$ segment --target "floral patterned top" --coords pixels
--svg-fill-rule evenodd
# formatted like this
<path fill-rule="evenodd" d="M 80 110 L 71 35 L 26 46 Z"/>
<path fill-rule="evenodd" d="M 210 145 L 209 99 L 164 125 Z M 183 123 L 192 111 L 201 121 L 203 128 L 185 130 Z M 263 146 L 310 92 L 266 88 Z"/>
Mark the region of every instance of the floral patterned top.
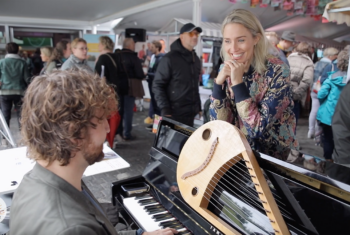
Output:
<path fill-rule="evenodd" d="M 214 84 L 213 94 L 211 98 L 210 114 L 211 120 L 223 120 L 231 123 L 240 129 L 246 136 L 253 150 L 281 159 L 286 159 L 291 149 L 299 149 L 299 144 L 295 137 L 296 121 L 295 116 L 292 110 L 294 103 L 292 97 L 292 88 L 290 82 L 290 71 L 287 65 L 279 59 L 275 57 L 267 57 L 267 70 L 262 74 L 258 74 L 251 65 L 248 72 L 243 75 L 243 83 L 229 87 L 230 82 L 229 78 L 222 86 Z"/>

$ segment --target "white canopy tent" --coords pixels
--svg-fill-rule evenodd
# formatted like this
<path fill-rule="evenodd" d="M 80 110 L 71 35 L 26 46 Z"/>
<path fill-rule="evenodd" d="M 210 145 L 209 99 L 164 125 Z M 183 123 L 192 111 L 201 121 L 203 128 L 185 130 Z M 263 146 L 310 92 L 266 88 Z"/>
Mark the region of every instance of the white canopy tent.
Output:
<path fill-rule="evenodd" d="M 193 23 L 193 21 L 191 20 L 186 19 L 174 18 L 157 31 L 162 34 L 169 33 L 171 33 L 178 34 L 182 26 L 188 23 Z M 202 37 L 222 38 L 221 28 L 221 24 L 208 22 L 201 22 L 199 26 L 201 27 L 203 31 L 201 34 Z"/>
<path fill-rule="evenodd" d="M 326 4 L 325 10 L 323 16 L 325 18 L 329 21 L 332 22 L 336 22 L 339 24 L 346 23 L 350 28 L 350 1 L 348 0 L 340 0 Z"/>
<path fill-rule="evenodd" d="M 327 44 L 337 40 L 339 42 L 335 44 L 342 46 L 350 42 L 350 32 L 345 24 L 338 25 L 334 24 L 324 24 L 320 21 L 315 21 L 312 17 L 292 16 L 287 16 L 287 12 L 283 10 L 276 10 L 272 7 L 260 8 L 262 7 L 251 8 L 249 4 L 245 3 L 232 3 L 228 0 L 127 0 L 116 0 L 112 1 L 108 0 L 77 0 L 71 1 L 35 0 L 31 1 L 23 0 L 14 0 L 10 1 L 2 1 L 0 9 L 0 25 L 18 27 L 16 26 L 27 27 L 55 29 L 73 29 L 90 30 L 94 33 L 101 31 L 107 32 L 114 27 L 114 31 L 118 32 L 127 28 L 143 28 L 150 32 L 155 32 L 165 27 L 166 23 L 178 19 L 193 19 L 193 6 L 200 1 L 201 11 L 201 21 L 206 23 L 209 22 L 220 25 L 227 14 L 234 9 L 241 8 L 246 9 L 254 13 L 259 19 L 266 30 L 276 31 L 280 36 L 284 30 L 293 30 L 296 34 L 319 43 Z M 122 19 L 118 25 L 111 25 L 115 19 Z M 349 3 L 350 0 L 334 1 L 336 5 L 341 2 Z M 9 32 L 8 27 L 5 35 Z M 213 28 L 208 25 L 209 30 Z M 207 28 L 204 24 L 202 28 Z"/>
<path fill-rule="evenodd" d="M 287 16 L 287 12 L 283 10 L 276 11 L 273 7 L 259 8 L 261 7 L 251 8 L 249 4 L 239 3 L 233 4 L 227 0 L 201 0 L 202 16 L 202 22 L 200 25 L 205 29 L 202 35 L 206 34 L 210 34 L 214 37 L 221 35 L 221 24 L 227 14 L 234 9 L 242 8 L 253 12 L 258 18 L 266 31 L 274 31 L 281 35 L 283 31 L 290 30 L 296 32 L 298 41 L 307 40 L 315 45 L 322 44 L 325 46 L 332 46 L 342 48 L 350 42 L 350 32 L 345 24 L 340 25 L 332 24 L 323 24 L 320 20 L 317 21 L 310 17 L 306 16 Z M 178 32 L 183 23 L 192 21 L 192 10 L 193 0 L 183 0 L 175 3 L 152 9 L 140 13 L 127 16 L 122 21 L 115 29 L 120 30 L 130 27 L 146 28 L 148 31 L 165 33 L 164 32 L 173 33 Z"/>

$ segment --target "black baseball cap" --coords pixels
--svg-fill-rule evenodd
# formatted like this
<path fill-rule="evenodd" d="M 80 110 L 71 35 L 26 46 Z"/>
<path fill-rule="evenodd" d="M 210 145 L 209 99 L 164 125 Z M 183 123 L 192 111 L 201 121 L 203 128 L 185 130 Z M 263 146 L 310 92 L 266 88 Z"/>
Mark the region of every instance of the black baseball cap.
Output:
<path fill-rule="evenodd" d="M 181 29 L 180 30 L 180 34 L 182 34 L 186 32 L 190 32 L 194 30 L 197 30 L 200 34 L 202 31 L 202 29 L 200 27 L 196 26 L 195 25 L 191 23 L 186 23 L 188 24 L 183 25 Z"/>

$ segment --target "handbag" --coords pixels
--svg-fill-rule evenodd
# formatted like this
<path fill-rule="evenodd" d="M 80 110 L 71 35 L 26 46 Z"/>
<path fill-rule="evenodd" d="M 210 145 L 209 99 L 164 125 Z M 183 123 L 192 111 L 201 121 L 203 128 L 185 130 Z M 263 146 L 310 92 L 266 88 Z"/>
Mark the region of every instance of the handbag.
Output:
<path fill-rule="evenodd" d="M 125 67 L 123 60 L 121 60 L 122 64 L 124 68 L 124 70 L 127 76 L 129 85 L 128 95 L 137 98 L 143 98 L 144 94 L 145 95 L 142 83 L 142 79 L 130 78 Z"/>
<path fill-rule="evenodd" d="M 322 85 L 320 80 L 322 76 L 319 76 L 318 80 L 313 84 L 312 91 L 317 94 L 319 90 L 320 90 Z M 335 71 L 334 70 L 334 65 L 332 62 L 332 68 L 331 72 Z"/>
<path fill-rule="evenodd" d="M 313 84 L 312 91 L 317 94 L 318 92 L 321 88 L 321 81 L 320 83 L 321 76 L 319 76 L 318 80 Z"/>

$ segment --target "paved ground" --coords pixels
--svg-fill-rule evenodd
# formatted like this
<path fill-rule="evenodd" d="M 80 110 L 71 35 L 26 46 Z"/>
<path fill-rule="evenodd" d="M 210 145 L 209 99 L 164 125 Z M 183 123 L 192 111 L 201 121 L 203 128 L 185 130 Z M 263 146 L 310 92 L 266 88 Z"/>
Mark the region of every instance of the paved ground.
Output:
<path fill-rule="evenodd" d="M 130 163 L 131 167 L 127 169 L 123 169 L 118 171 L 110 172 L 84 178 L 85 182 L 97 199 L 101 202 L 110 202 L 111 197 L 110 186 L 112 182 L 127 178 L 141 174 L 149 159 L 148 153 L 153 143 L 154 135 L 144 128 L 148 126 L 142 122 L 147 115 L 149 109 L 144 109 L 143 111 L 134 113 L 133 128 L 132 134 L 137 137 L 135 141 L 123 142 L 117 144 L 114 150 L 129 163 Z M 297 137 L 302 148 L 302 152 L 321 157 L 323 154 L 322 148 L 314 145 L 314 141 L 306 138 L 308 129 L 308 121 L 307 117 L 304 117 L 299 120 L 297 131 Z M 21 138 L 18 126 L 17 117 L 14 112 L 11 120 L 10 129 L 15 140 L 19 143 Z M 0 150 L 4 149 L 6 148 L 0 145 Z M 148 102 L 143 105 L 148 108 Z"/>

